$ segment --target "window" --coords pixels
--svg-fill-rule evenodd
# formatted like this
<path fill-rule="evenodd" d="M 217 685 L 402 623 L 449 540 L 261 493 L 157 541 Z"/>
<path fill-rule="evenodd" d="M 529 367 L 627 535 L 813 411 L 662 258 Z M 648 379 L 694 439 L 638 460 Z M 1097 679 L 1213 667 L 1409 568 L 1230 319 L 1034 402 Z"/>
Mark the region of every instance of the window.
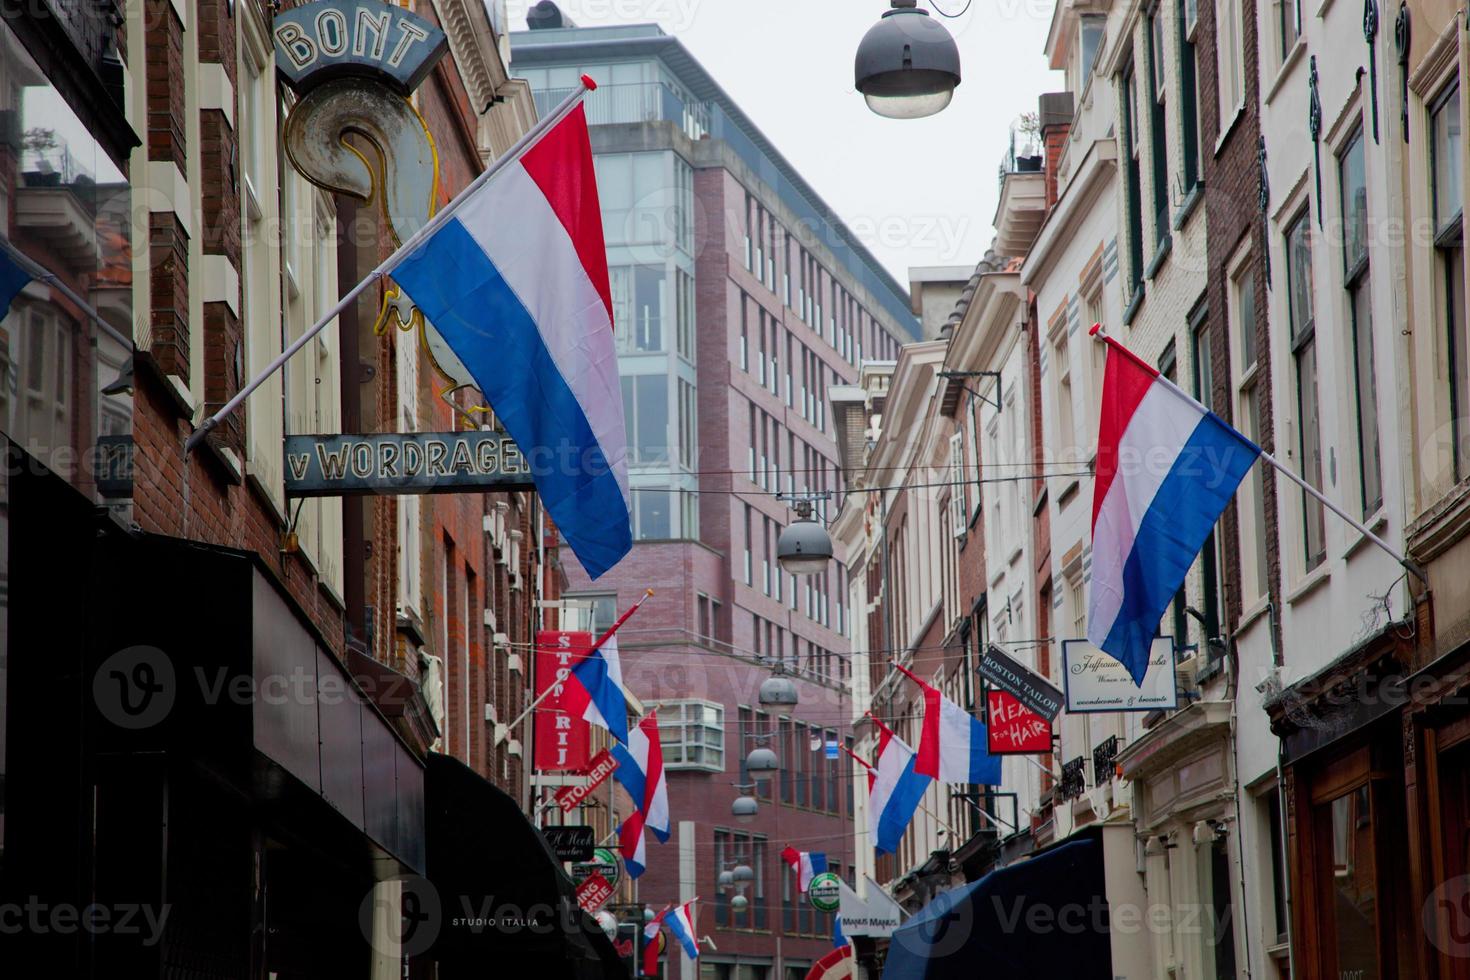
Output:
<path fill-rule="evenodd" d="M 1080 71 L 1075 90 L 1079 92 L 1085 88 L 1095 66 L 1097 54 L 1101 47 L 1106 27 L 1106 17 L 1094 14 L 1081 16 L 1079 25 L 1080 45 Z"/>
<path fill-rule="evenodd" d="M 1070 452 L 1076 443 L 1071 365 L 1068 332 L 1065 318 L 1063 316 L 1052 351 L 1052 373 L 1054 377 L 1054 393 L 1056 405 L 1057 430 L 1055 434 L 1055 445 L 1060 452 Z"/>
<path fill-rule="evenodd" d="M 744 504 L 744 548 L 743 553 L 744 581 L 747 586 L 753 586 L 753 567 L 751 546 L 752 534 L 753 513 L 750 504 Z"/>
<path fill-rule="evenodd" d="M 1213 410 L 1214 402 L 1214 363 L 1211 345 L 1211 334 L 1206 307 L 1203 302 L 1190 314 L 1194 372 L 1193 380 L 1195 397 Z M 1204 605 L 1203 609 L 1207 638 L 1219 635 L 1220 614 L 1224 604 L 1220 588 L 1218 539 L 1213 529 L 1203 545 L 1200 556 Z"/>
<path fill-rule="evenodd" d="M 1238 360 L 1235 371 L 1236 382 L 1235 407 L 1236 423 L 1241 432 L 1258 445 L 1263 442 L 1262 403 L 1265 385 L 1258 367 L 1258 329 L 1255 300 L 1256 286 L 1254 269 L 1248 258 L 1231 278 L 1230 293 L 1230 327 Z M 1251 467 L 1247 492 L 1237 498 L 1240 522 L 1242 598 L 1247 606 L 1266 593 L 1268 581 L 1268 550 L 1263 467 Z"/>
<path fill-rule="evenodd" d="M 1178 35 L 1180 50 L 1180 122 L 1182 137 L 1182 180 L 1186 191 L 1194 189 L 1199 179 L 1199 142 L 1197 74 L 1197 51 L 1195 41 L 1195 26 L 1193 12 L 1189 9 L 1196 6 L 1195 0 L 1178 0 Z"/>
<path fill-rule="evenodd" d="M 1301 474 L 1310 485 L 1320 488 L 1323 474 L 1315 337 L 1311 231 L 1309 210 L 1304 209 L 1286 231 L 1288 309 L 1290 333 L 1295 371 L 1298 442 Z M 1303 554 L 1306 571 L 1316 568 L 1325 558 L 1325 536 L 1324 511 L 1320 501 L 1302 491 Z"/>
<path fill-rule="evenodd" d="M 1169 239 L 1169 194 L 1167 164 L 1167 137 L 1165 105 L 1167 88 L 1167 68 L 1164 38 L 1162 5 L 1157 5 L 1149 17 L 1149 57 L 1152 77 L 1150 135 L 1150 150 L 1155 220 L 1155 246 L 1156 254 L 1162 251 Z"/>
<path fill-rule="evenodd" d="M 665 270 L 661 267 L 634 266 L 630 267 L 614 267 L 609 270 L 611 294 L 618 352 L 656 352 L 663 350 L 662 331 L 664 304 L 663 289 L 665 281 Z"/>
<path fill-rule="evenodd" d="M 1129 262 L 1128 272 L 1131 282 L 1131 294 L 1136 297 L 1143 283 L 1143 248 L 1140 145 L 1137 112 L 1137 73 L 1135 64 L 1130 63 L 1123 75 L 1120 94 L 1127 170 L 1126 202 L 1127 210 L 1127 243 Z"/>
<path fill-rule="evenodd" d="M 707 639 L 715 638 L 719 618 L 720 602 L 707 594 L 699 593 L 697 599 L 698 628 L 700 637 Z"/>
<path fill-rule="evenodd" d="M 1211 923 L 1215 927 L 1198 931 L 1203 943 L 1204 976 L 1216 980 L 1236 980 L 1236 967 L 1231 870 L 1228 836 L 1217 836 L 1212 840 L 1196 846 L 1196 858 L 1199 877 L 1203 921 Z"/>
<path fill-rule="evenodd" d="M 661 375 L 622 376 L 621 381 L 625 421 L 628 431 L 631 463 L 645 465 L 667 464 L 669 457 L 669 401 L 667 378 Z"/>
<path fill-rule="evenodd" d="M 1457 482 L 1467 475 L 1466 433 L 1462 418 L 1470 408 L 1470 351 L 1467 346 L 1463 236 L 1463 190 L 1461 170 L 1462 132 L 1459 88 L 1455 85 L 1437 99 L 1431 112 L 1431 171 L 1436 254 L 1438 299 L 1436 304 L 1442 320 L 1440 328 L 1446 339 L 1454 477 Z"/>
<path fill-rule="evenodd" d="M 1242 0 L 1216 0 L 1216 21 L 1220 132 L 1224 132 L 1243 105 L 1245 81 Z"/>
<path fill-rule="evenodd" d="M 659 731 L 664 763 L 669 768 L 690 769 L 706 769 L 717 772 L 724 770 L 724 707 L 716 703 L 697 700 L 657 701 Z"/>
<path fill-rule="evenodd" d="M 698 441 L 697 430 L 697 394 L 694 385 L 680 378 L 677 383 L 678 390 L 679 442 L 679 456 L 681 465 L 689 469 L 695 468 Z"/>
<path fill-rule="evenodd" d="M 1340 204 L 1342 209 L 1344 274 L 1349 299 L 1356 412 L 1360 499 L 1363 516 L 1371 516 L 1382 505 L 1382 479 L 1376 398 L 1376 379 L 1369 280 L 1368 215 L 1363 133 L 1361 128 L 1351 139 L 1339 159 Z"/>
<path fill-rule="evenodd" d="M 679 491 L 667 489 L 636 489 L 632 491 L 636 524 L 635 537 L 640 540 L 667 540 L 674 536 L 672 505 Z"/>
<path fill-rule="evenodd" d="M 765 875 L 767 860 L 767 841 L 765 837 L 744 832 L 717 828 L 714 832 L 714 859 L 710 873 L 716 877 L 709 884 L 715 897 L 715 925 L 747 930 L 769 930 L 769 905 L 765 891 Z M 750 903 L 745 912 L 737 913 L 730 908 L 730 896 L 717 886 L 718 876 L 722 871 L 730 870 L 738 865 L 747 865 L 754 873 L 754 879 L 745 893 Z M 724 977 L 739 978 L 747 975 L 738 972 L 727 972 Z M 780 876 L 784 881 L 794 877 L 786 874 Z M 739 971 L 742 967 L 726 967 L 725 969 Z"/>
<path fill-rule="evenodd" d="M 1266 796 L 1267 812 L 1267 831 L 1269 835 L 1273 908 L 1272 922 L 1274 945 L 1284 945 L 1288 940 L 1288 917 L 1287 882 L 1288 867 L 1285 849 L 1285 831 L 1283 822 L 1280 789 L 1273 787 Z"/>
<path fill-rule="evenodd" d="M 1278 63 L 1283 63 L 1294 47 L 1300 35 L 1300 0 L 1273 0 L 1275 15 L 1275 28 L 1277 40 L 1277 51 Z"/>
<path fill-rule="evenodd" d="M 681 269 L 676 271 L 677 353 L 691 362 L 695 357 L 695 341 L 696 331 L 694 278 L 689 274 Z"/>

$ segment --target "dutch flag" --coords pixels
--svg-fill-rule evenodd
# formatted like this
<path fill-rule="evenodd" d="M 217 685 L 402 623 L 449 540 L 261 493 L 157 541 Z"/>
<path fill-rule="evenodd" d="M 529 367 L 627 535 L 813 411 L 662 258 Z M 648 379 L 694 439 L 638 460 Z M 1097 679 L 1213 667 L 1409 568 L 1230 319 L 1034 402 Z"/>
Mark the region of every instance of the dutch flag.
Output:
<path fill-rule="evenodd" d="M 671 933 L 679 942 L 688 958 L 696 960 L 699 956 L 699 949 L 696 934 L 694 907 L 696 900 L 692 900 L 670 911 L 663 920 Z"/>
<path fill-rule="evenodd" d="M 447 221 L 394 270 L 393 277 L 426 316 L 470 372 L 509 433 L 527 455 L 539 495 L 560 532 L 592 579 L 603 575 L 630 551 L 632 540 L 623 409 L 613 329 L 611 290 L 591 147 L 584 107 L 579 104 L 508 166 L 467 195 Z"/>
<path fill-rule="evenodd" d="M 1097 452 L 1092 527 L 1092 564 L 1087 639 L 1126 666 L 1135 683 L 1141 684 L 1148 667 L 1150 649 L 1160 621 L 1212 529 L 1261 450 L 1131 352 L 1109 338 Z"/>
<path fill-rule="evenodd" d="M 883 724 L 874 719 L 880 731 L 880 737 L 876 763 L 868 771 L 870 797 L 868 810 L 870 835 L 878 853 L 894 853 L 932 779 L 915 771 L 916 755 L 913 749 Z"/>
<path fill-rule="evenodd" d="M 620 850 L 631 878 L 639 878 L 647 867 L 644 828 L 652 831 L 661 843 L 667 841 L 670 835 L 670 822 L 667 797 L 667 789 L 655 710 L 643 718 L 637 727 L 630 731 L 627 744 L 615 744 L 610 751 L 619 764 L 613 775 L 629 794 L 634 803 L 635 811 L 619 826 Z"/>
<path fill-rule="evenodd" d="M 576 703 L 571 699 L 586 698 L 582 716 L 586 721 L 606 729 L 618 743 L 626 744 L 629 739 L 627 699 L 615 637 L 608 637 L 601 646 L 595 649 L 572 669 L 572 676 L 576 683 L 568 686 L 568 705 Z"/>
<path fill-rule="evenodd" d="M 1002 777 L 1000 758 L 989 753 L 987 728 L 984 723 L 907 669 L 895 663 L 896 668 L 920 686 L 923 692 L 925 706 L 915 767 L 917 773 L 948 783 L 999 785 Z"/>
<path fill-rule="evenodd" d="M 827 871 L 827 860 L 824 852 L 814 852 L 800 851 L 788 846 L 782 851 L 782 858 L 798 876 L 799 893 L 805 893 L 814 877 Z"/>
<path fill-rule="evenodd" d="M 34 277 L 13 257 L 7 242 L 0 238 L 0 320 L 4 320 L 14 299 Z"/>

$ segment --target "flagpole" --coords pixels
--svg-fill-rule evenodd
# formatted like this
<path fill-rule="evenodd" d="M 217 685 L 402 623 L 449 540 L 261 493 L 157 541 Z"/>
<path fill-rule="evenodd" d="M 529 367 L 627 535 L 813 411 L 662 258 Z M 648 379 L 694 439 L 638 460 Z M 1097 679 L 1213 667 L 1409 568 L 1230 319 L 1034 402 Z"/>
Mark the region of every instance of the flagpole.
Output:
<path fill-rule="evenodd" d="M 1407 571 L 1428 586 L 1427 576 L 1422 568 L 1327 497 L 1298 474 L 1284 465 L 1273 455 L 1257 446 L 1261 460 L 1294 483 L 1371 542 L 1389 555 Z M 1136 354 L 1110 335 L 1098 322 L 1088 331 L 1094 338 L 1146 368 L 1163 384 L 1175 394 L 1209 414 L 1211 410 L 1160 373 Z"/>
<path fill-rule="evenodd" d="M 44 283 L 61 293 L 68 300 L 81 309 L 92 322 L 101 330 L 119 343 L 130 349 L 135 349 L 134 342 L 104 320 L 97 310 L 44 266 L 24 254 L 5 238 L 0 238 L 0 248 L 36 281 Z"/>
<path fill-rule="evenodd" d="M 633 613 L 637 611 L 646 600 L 655 593 L 650 587 L 642 597 L 621 616 L 600 638 L 587 652 L 584 656 L 589 656 L 603 646 Z M 525 710 L 506 726 L 507 735 L 512 731 L 547 698 L 557 690 L 557 685 L 553 684 L 547 687 Z"/>
<path fill-rule="evenodd" d="M 291 344 L 212 416 L 204 420 L 185 442 L 185 455 L 190 454 L 222 420 L 237 408 L 272 375 L 353 303 L 372 284 L 389 274 L 450 219 L 460 206 L 476 191 L 503 169 L 516 161 L 545 133 L 563 120 L 597 85 L 589 76 L 583 75 L 581 86 L 569 95 L 516 142 L 509 150 L 490 165 L 414 234 L 339 300 L 337 304 Z"/>

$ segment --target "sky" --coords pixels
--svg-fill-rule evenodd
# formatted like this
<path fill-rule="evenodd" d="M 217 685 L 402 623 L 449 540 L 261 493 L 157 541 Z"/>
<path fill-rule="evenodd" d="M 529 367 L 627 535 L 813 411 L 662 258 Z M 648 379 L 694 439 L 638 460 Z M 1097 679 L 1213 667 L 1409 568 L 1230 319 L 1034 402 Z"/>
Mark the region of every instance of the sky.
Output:
<path fill-rule="evenodd" d="M 679 39 L 905 287 L 910 266 L 976 264 L 992 241 L 1000 161 L 1008 148 L 1010 125 L 1023 112 L 1035 112 L 1039 94 L 1063 88 L 1062 73 L 1049 71 L 1043 50 L 1053 5 L 1051 0 L 974 0 L 958 19 L 939 18 L 956 38 L 962 61 L 962 82 L 947 110 L 923 120 L 890 120 L 874 115 L 854 88 L 853 58 L 861 38 L 889 6 L 888 0 L 556 0 L 578 26 L 655 22 Z M 521 31 L 534 0 L 507 0 L 510 27 Z M 967 0 L 920 0 L 923 8 L 961 14 Z"/>

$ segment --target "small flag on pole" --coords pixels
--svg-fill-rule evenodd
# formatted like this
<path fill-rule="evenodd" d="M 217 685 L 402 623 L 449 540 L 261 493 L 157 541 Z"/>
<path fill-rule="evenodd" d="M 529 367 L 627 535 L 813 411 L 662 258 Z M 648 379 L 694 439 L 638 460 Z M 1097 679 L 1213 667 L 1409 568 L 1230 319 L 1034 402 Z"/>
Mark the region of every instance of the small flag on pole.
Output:
<path fill-rule="evenodd" d="M 797 876 L 800 893 L 805 893 L 814 877 L 827 871 L 827 860 L 824 852 L 815 852 L 799 851 L 789 846 L 782 851 L 783 859 Z"/>
<path fill-rule="evenodd" d="M 8 247 L 0 247 L 0 321 L 5 318 L 13 300 L 33 278 L 12 256 Z"/>
<path fill-rule="evenodd" d="M 670 911 L 664 920 L 670 932 L 680 943 L 687 957 L 691 959 L 698 959 L 699 955 L 698 941 L 696 937 L 696 931 L 694 905 L 698 899 L 694 899 Z"/>
<path fill-rule="evenodd" d="M 984 723 L 907 669 L 895 663 L 895 668 L 915 682 L 923 691 L 925 705 L 915 769 L 917 773 L 948 783 L 961 783 L 996 786 L 1001 782 L 1001 759 L 988 752 L 988 732 Z"/>
<path fill-rule="evenodd" d="M 665 774 L 656 711 L 644 717 L 636 728 L 630 731 L 627 745 L 615 744 L 610 751 L 620 764 L 613 776 L 629 794 L 635 804 L 634 812 L 618 827 L 620 847 L 630 877 L 635 879 L 642 875 L 647 865 L 644 828 L 652 831 L 661 843 L 667 841 L 670 835 L 670 822 Z"/>
<path fill-rule="evenodd" d="M 1087 640 L 1125 665 L 1135 683 L 1141 684 L 1148 667 L 1151 646 L 1164 611 L 1178 591 L 1203 544 L 1261 450 L 1115 340 L 1106 337 L 1108 344 L 1097 453 L 1092 525 L 1092 564 Z"/>
<path fill-rule="evenodd" d="M 878 853 L 894 853 L 921 802 L 932 779 L 915 771 L 916 756 L 914 750 L 874 717 L 880 733 L 876 765 L 869 770 L 870 801 L 869 806 L 870 835 Z"/>

